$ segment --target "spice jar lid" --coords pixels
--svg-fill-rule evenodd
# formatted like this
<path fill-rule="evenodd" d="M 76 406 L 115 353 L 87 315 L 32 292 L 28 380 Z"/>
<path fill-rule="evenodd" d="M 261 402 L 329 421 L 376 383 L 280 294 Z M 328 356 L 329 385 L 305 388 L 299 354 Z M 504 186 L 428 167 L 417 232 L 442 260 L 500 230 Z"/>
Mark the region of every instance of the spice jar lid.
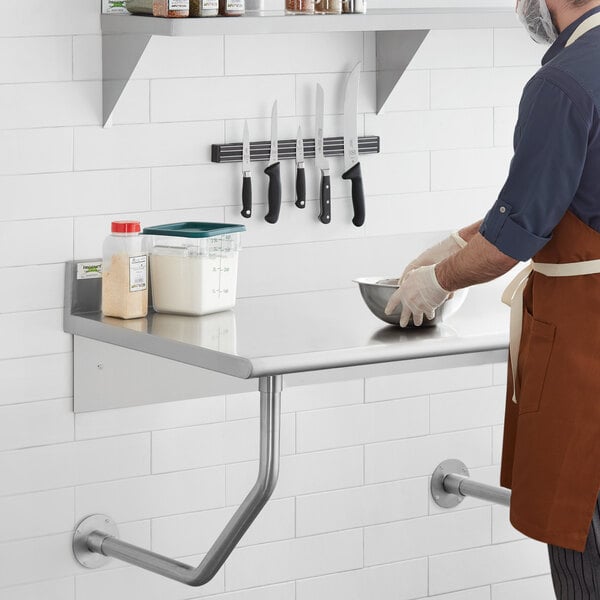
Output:
<path fill-rule="evenodd" d="M 140 221 L 113 221 L 111 224 L 111 233 L 139 233 L 141 230 Z"/>

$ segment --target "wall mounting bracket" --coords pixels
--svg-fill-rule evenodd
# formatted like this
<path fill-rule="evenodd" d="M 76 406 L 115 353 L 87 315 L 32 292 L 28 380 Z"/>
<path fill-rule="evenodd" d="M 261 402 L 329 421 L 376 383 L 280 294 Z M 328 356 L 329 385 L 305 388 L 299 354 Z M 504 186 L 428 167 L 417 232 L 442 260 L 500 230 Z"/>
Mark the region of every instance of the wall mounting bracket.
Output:
<path fill-rule="evenodd" d="M 469 478 L 469 472 L 467 466 L 461 461 L 457 459 L 447 459 L 438 464 L 432 474 L 430 489 L 432 497 L 436 504 L 445 508 L 450 508 L 456 506 L 467 496 L 471 496 L 506 506 L 510 506 L 511 490 L 505 488 L 474 481 Z"/>
<path fill-rule="evenodd" d="M 120 540 L 114 522 L 105 515 L 91 515 L 80 522 L 76 529 L 73 540 L 73 551 L 78 562 L 88 568 L 97 568 L 104 564 L 103 557 L 112 557 L 191 586 L 202 586 L 214 577 L 267 502 L 275 489 L 279 474 L 280 406 L 282 383 L 282 375 L 272 375 L 259 378 L 260 404 L 260 444 L 259 473 L 255 484 L 198 566 L 194 567 Z"/>

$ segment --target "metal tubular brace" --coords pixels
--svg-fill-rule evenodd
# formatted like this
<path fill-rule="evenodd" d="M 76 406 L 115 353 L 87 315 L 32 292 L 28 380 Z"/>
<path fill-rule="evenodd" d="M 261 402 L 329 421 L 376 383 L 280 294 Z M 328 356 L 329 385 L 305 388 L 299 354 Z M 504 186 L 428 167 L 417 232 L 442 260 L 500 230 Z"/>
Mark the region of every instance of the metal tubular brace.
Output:
<path fill-rule="evenodd" d="M 465 464 L 457 459 L 447 459 L 437 466 L 432 475 L 430 488 L 432 497 L 437 504 L 445 508 L 450 508 L 456 506 L 467 496 L 475 497 L 506 506 L 510 506 L 511 490 L 501 487 L 492 486 L 484 483 L 473 481 L 468 477 L 469 472 Z"/>
<path fill-rule="evenodd" d="M 113 557 L 123 561 L 191 586 L 202 586 L 213 578 L 262 509 L 272 494 L 277 482 L 279 469 L 280 415 L 280 403 L 282 384 L 282 375 L 260 377 L 259 381 L 260 399 L 260 448 L 259 473 L 255 484 L 199 565 L 194 567 L 119 540 L 115 524 L 105 515 L 93 515 L 83 520 L 76 529 L 73 542 L 74 555 L 82 565 L 91 568 L 101 566 L 105 560 L 101 557 Z"/>

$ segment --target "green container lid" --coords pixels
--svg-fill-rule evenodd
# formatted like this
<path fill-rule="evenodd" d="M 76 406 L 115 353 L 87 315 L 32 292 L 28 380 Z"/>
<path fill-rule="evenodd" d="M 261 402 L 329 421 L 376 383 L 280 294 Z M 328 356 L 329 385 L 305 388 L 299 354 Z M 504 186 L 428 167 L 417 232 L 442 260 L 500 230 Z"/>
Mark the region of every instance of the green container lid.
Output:
<path fill-rule="evenodd" d="M 201 222 L 181 222 L 148 227 L 143 229 L 143 234 L 195 238 L 204 238 L 246 231 L 245 225 L 240 225 L 223 223 Z"/>

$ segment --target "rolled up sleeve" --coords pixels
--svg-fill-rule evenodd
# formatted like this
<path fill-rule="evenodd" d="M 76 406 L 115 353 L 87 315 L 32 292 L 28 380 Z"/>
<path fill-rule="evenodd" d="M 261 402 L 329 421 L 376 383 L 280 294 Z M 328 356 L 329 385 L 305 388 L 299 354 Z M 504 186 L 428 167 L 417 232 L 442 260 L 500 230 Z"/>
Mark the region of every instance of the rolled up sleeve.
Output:
<path fill-rule="evenodd" d="M 514 139 L 514 154 L 510 164 L 509 174 L 497 200 L 487 213 L 480 227 L 480 233 L 503 253 L 517 260 L 528 260 L 551 239 L 553 230 L 569 208 L 578 188 L 586 158 L 591 119 L 585 105 L 587 96 L 573 82 L 565 79 L 567 91 L 558 82 L 535 76 L 525 88 L 519 109 L 519 114 Z"/>

